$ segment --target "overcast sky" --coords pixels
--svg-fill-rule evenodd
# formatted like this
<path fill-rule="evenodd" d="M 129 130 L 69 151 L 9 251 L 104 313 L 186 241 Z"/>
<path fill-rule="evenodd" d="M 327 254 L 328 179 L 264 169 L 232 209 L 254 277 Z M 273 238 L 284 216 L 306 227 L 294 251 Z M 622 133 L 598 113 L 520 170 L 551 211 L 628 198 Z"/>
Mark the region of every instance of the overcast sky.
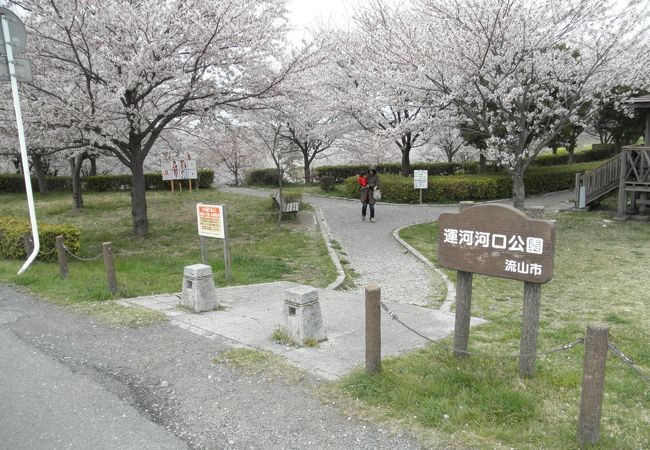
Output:
<path fill-rule="evenodd" d="M 341 0 L 288 0 L 287 5 L 289 12 L 289 19 L 296 30 L 292 33 L 291 38 L 299 41 L 306 30 L 318 21 L 328 23 L 333 23 L 339 26 L 346 26 L 352 7 L 359 1 Z"/>

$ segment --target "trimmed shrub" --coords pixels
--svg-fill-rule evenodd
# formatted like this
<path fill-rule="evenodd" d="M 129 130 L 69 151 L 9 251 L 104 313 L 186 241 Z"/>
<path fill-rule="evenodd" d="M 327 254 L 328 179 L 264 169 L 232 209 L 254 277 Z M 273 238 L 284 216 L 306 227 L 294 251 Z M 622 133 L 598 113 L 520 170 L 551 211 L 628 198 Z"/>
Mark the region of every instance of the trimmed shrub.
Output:
<path fill-rule="evenodd" d="M 98 175 L 83 177 L 81 181 L 84 190 L 95 192 L 122 191 L 127 191 L 131 189 L 131 174 L 124 174 L 122 175 Z M 161 172 L 144 173 L 145 189 L 149 191 L 169 189 L 169 181 L 163 181 Z M 206 189 L 212 186 L 214 179 L 214 170 L 208 169 L 203 169 L 198 172 L 199 179 L 198 182 L 200 188 Z M 71 190 L 72 186 L 70 181 L 70 177 L 51 177 L 58 179 L 64 179 L 67 183 L 64 190 Z M 189 187 L 189 180 L 182 180 L 183 186 Z M 196 185 L 196 181 L 192 179 L 192 186 Z"/>
<path fill-rule="evenodd" d="M 478 163 L 474 162 L 468 162 L 466 163 L 416 163 L 411 165 L 411 176 L 414 170 L 428 170 L 429 176 L 478 173 L 479 167 Z M 352 165 L 324 166 L 318 167 L 314 170 L 318 178 L 325 176 L 329 176 L 334 177 L 335 182 L 341 182 L 347 178 L 367 171 L 369 166 L 366 164 L 361 165 Z M 377 164 L 377 169 L 380 174 L 396 175 L 400 174 L 401 169 L 401 165 L 396 163 Z"/>
<path fill-rule="evenodd" d="M 474 200 L 481 201 L 512 197 L 512 182 L 509 175 L 503 172 L 486 174 L 445 176 L 430 176 L 428 180 L 429 188 L 423 191 L 423 201 L 435 203 L 455 202 L 465 200 Z M 573 189 L 575 181 L 575 173 L 588 170 L 594 167 L 595 163 L 583 163 L 566 166 L 556 166 L 540 168 L 533 167 L 527 171 L 524 177 L 527 195 L 533 195 L 567 189 Z M 419 199 L 419 192 L 413 188 L 413 179 L 401 176 L 380 174 L 380 184 L 383 200 L 400 203 L 417 203 Z M 351 198 L 356 198 L 358 194 L 358 184 L 355 177 L 349 177 L 345 181 L 347 195 Z"/>
<path fill-rule="evenodd" d="M 31 233 L 31 226 L 29 220 L 21 218 L 11 217 L 0 217 L 0 254 L 3 258 L 24 259 L 27 257 L 25 249 L 23 236 L 27 233 Z M 64 241 L 65 245 L 71 252 L 76 253 L 79 249 L 80 231 L 76 226 L 61 224 L 51 224 L 39 223 L 38 226 L 40 245 L 38 260 L 50 261 L 57 258 L 55 237 L 59 235 L 64 236 Z"/>
<path fill-rule="evenodd" d="M 277 170 L 272 168 L 270 169 L 258 169 L 249 171 L 246 176 L 245 185 L 258 185 L 273 186 L 277 186 L 278 180 Z"/>
<path fill-rule="evenodd" d="M 612 144 L 593 144 L 591 150 L 574 153 L 574 163 L 598 161 L 610 158 L 616 154 L 616 146 Z M 537 157 L 532 165 L 537 166 L 554 166 L 568 163 L 569 155 L 567 154 L 558 155 L 546 154 Z"/>
<path fill-rule="evenodd" d="M 329 191 L 333 191 L 335 188 L 335 180 L 333 176 L 325 175 L 327 176 L 320 177 L 319 181 L 320 187 L 322 190 L 327 192 Z"/>
<path fill-rule="evenodd" d="M 16 193 L 25 192 L 24 178 L 22 174 L 0 174 L 0 192 L 5 193 Z M 63 177 L 46 176 L 49 191 L 66 191 L 71 190 L 71 181 L 70 177 L 61 176 Z M 38 191 L 38 181 L 35 175 L 30 175 L 33 191 Z"/>

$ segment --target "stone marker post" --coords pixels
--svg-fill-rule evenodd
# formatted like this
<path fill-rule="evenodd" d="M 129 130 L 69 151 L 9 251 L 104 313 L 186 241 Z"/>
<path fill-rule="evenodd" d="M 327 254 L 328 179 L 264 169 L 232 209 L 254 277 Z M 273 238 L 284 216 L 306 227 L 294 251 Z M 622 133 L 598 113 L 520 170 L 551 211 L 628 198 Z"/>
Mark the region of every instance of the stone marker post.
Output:
<path fill-rule="evenodd" d="M 203 264 L 197 264 L 184 267 L 184 275 L 181 298 L 181 304 L 196 313 L 215 310 L 218 306 L 218 301 L 211 267 Z"/>
<path fill-rule="evenodd" d="M 381 288 L 376 284 L 368 284 L 365 289 L 365 315 L 366 319 L 365 328 L 365 353 L 366 371 L 371 374 L 378 373 L 381 369 L 381 313 L 380 309 L 381 295 Z"/>
<path fill-rule="evenodd" d="M 308 340 L 313 340 L 319 342 L 325 340 L 326 336 L 324 331 L 318 291 L 310 286 L 296 286 L 285 291 L 285 297 L 283 313 L 285 322 L 285 326 L 287 333 L 293 341 L 298 343 L 303 344 Z"/>
<path fill-rule="evenodd" d="M 578 425 L 578 440 L 581 445 L 587 444 L 592 445 L 596 444 L 599 438 L 603 392 L 608 344 L 608 337 L 609 327 L 601 324 L 592 324 L 588 326 L 586 335 L 583 374 Z"/>

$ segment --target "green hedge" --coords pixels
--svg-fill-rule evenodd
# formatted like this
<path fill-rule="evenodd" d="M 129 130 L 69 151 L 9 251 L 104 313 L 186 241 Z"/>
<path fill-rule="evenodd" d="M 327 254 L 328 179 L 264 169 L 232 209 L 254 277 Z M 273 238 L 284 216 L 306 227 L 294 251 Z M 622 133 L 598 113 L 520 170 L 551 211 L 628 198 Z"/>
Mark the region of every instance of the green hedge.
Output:
<path fill-rule="evenodd" d="M 411 164 L 411 174 L 416 170 L 428 170 L 429 176 L 443 175 L 466 174 L 478 173 L 479 167 L 478 162 L 469 162 L 465 163 L 419 163 Z M 337 182 L 341 182 L 347 178 L 367 171 L 369 166 L 366 164 L 361 165 L 351 165 L 325 166 L 317 167 L 315 171 L 318 178 L 325 176 L 332 176 Z M 380 174 L 391 174 L 396 175 L 400 174 L 401 169 L 401 165 L 396 163 L 377 164 L 377 169 Z"/>
<path fill-rule="evenodd" d="M 73 253 L 77 253 L 79 249 L 80 231 L 77 227 L 71 225 L 38 223 L 38 227 L 40 244 L 40 250 L 38 255 L 38 259 L 46 261 L 56 260 L 57 256 L 55 238 L 59 235 L 64 236 L 64 242 L 66 247 Z M 0 256 L 4 258 L 23 259 L 27 259 L 23 236 L 27 233 L 31 233 L 31 226 L 29 221 L 25 219 L 12 217 L 0 217 Z"/>
<path fill-rule="evenodd" d="M 574 153 L 574 163 L 598 161 L 611 158 L 616 154 L 616 148 L 614 144 L 593 144 L 591 150 Z M 554 166 L 568 163 L 569 154 L 555 155 L 550 154 L 537 157 L 534 162 L 534 166 Z"/>
<path fill-rule="evenodd" d="M 259 169 L 251 170 L 246 174 L 245 185 L 256 185 L 273 186 L 277 186 L 278 182 L 278 177 L 277 170 L 273 168 L 268 168 L 264 169 Z"/>
<path fill-rule="evenodd" d="M 25 192 L 24 178 L 22 174 L 0 174 L 0 192 L 5 193 L 16 193 Z M 71 190 L 71 178 L 66 176 L 47 176 L 46 178 L 49 191 L 61 191 L 63 192 Z M 38 181 L 35 175 L 30 176 L 33 191 L 38 191 Z"/>
<path fill-rule="evenodd" d="M 123 175 L 107 175 L 82 177 L 82 185 L 84 190 L 99 192 L 127 190 L 131 189 L 131 175 L 125 174 Z M 18 174 L 0 174 L 0 192 L 7 193 L 12 193 L 25 192 L 23 175 Z M 161 173 L 149 173 L 145 175 L 145 184 L 147 190 L 154 190 L 169 189 L 169 182 L 163 181 Z M 48 187 L 50 191 L 71 191 L 71 177 L 47 177 Z M 214 170 L 204 169 L 198 172 L 199 178 L 199 188 L 210 188 L 213 182 L 214 176 Z M 36 192 L 38 186 L 36 176 L 31 177 L 33 188 Z M 182 181 L 184 187 L 189 187 L 187 179 Z"/>
<path fill-rule="evenodd" d="M 512 197 L 512 182 L 510 176 L 504 173 L 498 174 L 487 174 L 444 176 L 429 176 L 428 181 L 429 188 L 423 191 L 423 202 L 435 203 L 454 202 L 465 200 L 474 200 L 481 201 Z M 528 170 L 525 175 L 526 195 L 534 195 L 566 189 L 573 189 L 575 181 L 575 173 L 585 171 L 594 167 L 598 163 L 582 163 L 568 166 L 534 167 Z M 383 200 L 398 203 L 419 203 L 419 192 L 413 188 L 413 179 L 394 175 L 380 174 L 380 186 Z M 355 177 L 350 177 L 345 180 L 347 194 L 351 198 L 358 198 L 358 184 Z"/>

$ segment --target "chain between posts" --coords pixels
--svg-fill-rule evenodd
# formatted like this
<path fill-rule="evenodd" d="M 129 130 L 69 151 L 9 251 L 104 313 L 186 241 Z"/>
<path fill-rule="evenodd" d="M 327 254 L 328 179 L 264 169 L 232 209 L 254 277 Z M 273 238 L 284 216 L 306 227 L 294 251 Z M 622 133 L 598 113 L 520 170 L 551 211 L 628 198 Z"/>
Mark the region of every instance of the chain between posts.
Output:
<path fill-rule="evenodd" d="M 633 362 L 630 358 L 629 358 L 619 349 L 612 343 L 609 343 L 608 346 L 611 352 L 627 365 L 631 368 L 644 380 L 650 384 L 650 377 L 643 373 Z"/>
<path fill-rule="evenodd" d="M 499 358 L 514 359 L 522 357 L 528 357 L 545 355 L 559 352 L 567 350 L 580 344 L 584 343 L 584 338 L 580 338 L 573 342 L 556 348 L 541 352 L 537 352 L 532 354 L 527 354 L 521 355 L 519 354 L 497 355 L 474 352 L 451 348 L 447 345 L 441 342 L 435 340 L 425 335 L 411 327 L 399 319 L 399 317 L 388 308 L 383 301 L 381 302 L 381 306 L 388 315 L 394 320 L 415 334 L 430 342 L 439 344 L 445 347 L 446 349 L 472 356 L 491 358 Z"/>
<path fill-rule="evenodd" d="M 100 253 L 98 256 L 90 258 L 83 258 L 78 256 L 73 253 L 64 245 L 63 246 L 64 250 L 73 257 L 78 260 L 83 261 L 96 261 L 104 255 Z M 150 251 L 145 251 L 141 252 L 126 252 L 114 253 L 114 256 L 130 256 L 137 255 L 155 253 Z"/>
<path fill-rule="evenodd" d="M 64 245 L 63 244 L 63 249 L 74 258 L 81 261 L 95 261 L 102 257 L 103 255 L 104 254 L 99 254 L 98 256 L 90 258 L 83 258 L 76 255 L 72 252 Z"/>

